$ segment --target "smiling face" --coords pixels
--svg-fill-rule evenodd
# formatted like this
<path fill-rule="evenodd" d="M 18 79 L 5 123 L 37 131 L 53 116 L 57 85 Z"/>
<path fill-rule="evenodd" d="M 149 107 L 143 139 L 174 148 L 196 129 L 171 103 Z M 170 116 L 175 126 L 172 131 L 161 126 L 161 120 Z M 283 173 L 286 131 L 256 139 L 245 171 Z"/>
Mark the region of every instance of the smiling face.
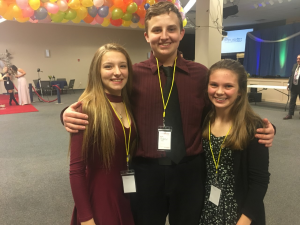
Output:
<path fill-rule="evenodd" d="M 211 73 L 209 77 L 208 90 L 208 96 L 210 100 L 214 105 L 216 109 L 220 109 L 229 111 L 232 107 L 238 96 L 240 95 L 239 92 L 238 75 L 231 71 L 232 70 L 224 69 L 216 69 Z"/>
<path fill-rule="evenodd" d="M 126 85 L 128 78 L 128 66 L 126 58 L 121 52 L 113 51 L 109 51 L 103 55 L 101 62 L 101 70 L 100 68 L 101 78 L 103 83 L 104 91 L 109 94 L 120 96 L 121 96 L 121 92 L 125 85 Z"/>
<path fill-rule="evenodd" d="M 174 60 L 177 54 L 177 51 L 179 44 L 183 37 L 185 32 L 184 29 L 180 30 L 179 20 L 176 14 L 171 11 L 171 12 L 152 17 L 148 22 L 148 32 L 144 33 L 146 40 L 150 45 L 154 55 L 156 57 L 161 61 L 166 61 L 167 59 Z"/>

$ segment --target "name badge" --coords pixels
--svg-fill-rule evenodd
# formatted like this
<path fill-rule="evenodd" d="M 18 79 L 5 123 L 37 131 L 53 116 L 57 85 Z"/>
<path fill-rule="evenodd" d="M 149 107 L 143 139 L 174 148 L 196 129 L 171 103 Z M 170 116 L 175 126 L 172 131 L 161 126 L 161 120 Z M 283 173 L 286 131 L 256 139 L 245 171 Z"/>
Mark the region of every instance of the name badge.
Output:
<path fill-rule="evenodd" d="M 136 192 L 136 187 L 134 174 L 134 170 L 127 170 L 125 171 L 121 171 L 121 174 L 123 183 L 123 187 L 124 193 L 132 193 Z"/>
<path fill-rule="evenodd" d="M 9 81 L 7 81 L 7 84 L 9 84 Z"/>
<path fill-rule="evenodd" d="M 211 185 L 211 189 L 209 199 L 209 201 L 213 203 L 217 206 L 219 205 L 219 202 L 221 193 L 221 189 L 218 188 L 213 185 Z"/>
<path fill-rule="evenodd" d="M 170 127 L 159 127 L 158 130 L 158 150 L 163 151 L 167 150 L 171 150 L 171 144 L 172 128 Z"/>

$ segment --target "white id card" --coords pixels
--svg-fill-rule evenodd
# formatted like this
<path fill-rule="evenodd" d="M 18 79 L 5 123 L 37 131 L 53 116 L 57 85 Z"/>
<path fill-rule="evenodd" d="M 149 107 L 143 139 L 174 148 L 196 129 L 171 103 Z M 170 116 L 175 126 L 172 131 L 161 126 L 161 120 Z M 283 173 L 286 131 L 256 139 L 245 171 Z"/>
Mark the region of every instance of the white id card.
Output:
<path fill-rule="evenodd" d="M 135 182 L 134 171 L 132 170 L 128 170 L 124 171 L 121 171 L 121 174 L 123 183 L 123 187 L 124 193 L 132 193 L 136 192 L 136 187 Z"/>
<path fill-rule="evenodd" d="M 213 203 L 217 206 L 219 205 L 219 202 L 221 193 L 221 189 L 218 188 L 213 185 L 211 185 L 211 189 L 210 194 L 209 201 Z"/>
<path fill-rule="evenodd" d="M 167 150 L 171 150 L 171 144 L 172 128 L 170 127 L 159 127 L 158 130 L 158 150 L 164 151 Z"/>

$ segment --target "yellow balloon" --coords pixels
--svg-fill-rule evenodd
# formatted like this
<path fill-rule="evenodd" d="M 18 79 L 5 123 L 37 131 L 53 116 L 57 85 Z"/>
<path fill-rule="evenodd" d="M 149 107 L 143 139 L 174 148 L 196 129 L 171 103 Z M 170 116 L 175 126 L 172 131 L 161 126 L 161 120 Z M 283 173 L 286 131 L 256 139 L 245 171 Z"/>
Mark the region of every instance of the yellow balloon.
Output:
<path fill-rule="evenodd" d="M 176 0 L 172 0 L 172 3 L 175 4 Z"/>
<path fill-rule="evenodd" d="M 0 15 L 4 15 L 6 12 L 8 8 L 8 4 L 3 0 L 0 0 Z"/>
<path fill-rule="evenodd" d="M 181 7 L 179 11 L 180 12 L 184 12 L 183 8 Z"/>
<path fill-rule="evenodd" d="M 79 0 L 71 0 L 68 4 L 68 6 L 72 9 L 79 9 L 81 5 Z"/>
<path fill-rule="evenodd" d="M 80 23 L 81 21 L 80 17 L 79 19 L 78 17 L 78 15 L 76 18 L 71 21 L 74 23 Z"/>
<path fill-rule="evenodd" d="M 122 22 L 122 26 L 125 27 L 129 27 L 131 23 L 131 21 L 127 21 L 123 20 Z"/>
<path fill-rule="evenodd" d="M 85 18 L 87 16 L 88 12 L 86 7 L 80 6 L 80 8 L 76 10 L 77 14 L 77 17 L 81 19 L 81 20 Z"/>
<path fill-rule="evenodd" d="M 40 6 L 40 1 L 38 0 L 29 0 L 29 2 L 28 2 L 30 6 L 33 10 L 37 10 Z"/>
<path fill-rule="evenodd" d="M 148 0 L 146 2 L 150 5 L 152 5 L 157 1 L 153 0 Z"/>
<path fill-rule="evenodd" d="M 12 7 L 13 12 L 13 16 L 16 18 L 18 18 L 22 17 L 22 10 L 16 5 L 18 4 L 13 4 L 13 9 Z"/>
<path fill-rule="evenodd" d="M 29 21 L 30 18 L 28 17 L 22 18 L 24 17 L 19 17 L 21 18 L 15 18 L 18 22 L 23 23 Z"/>
<path fill-rule="evenodd" d="M 183 26 L 184 28 L 187 24 L 187 20 L 186 17 L 183 21 Z"/>
<path fill-rule="evenodd" d="M 54 3 L 58 0 L 49 0 L 50 2 Z"/>
<path fill-rule="evenodd" d="M 13 15 L 13 4 L 12 4 L 10 5 L 9 5 L 7 10 L 4 14 L 4 15 L 1 16 L 7 20 L 13 20 L 14 16 Z"/>
<path fill-rule="evenodd" d="M 60 22 L 63 23 L 67 23 L 69 20 L 64 19 Z"/>
<path fill-rule="evenodd" d="M 82 0 L 81 3 L 82 6 L 86 7 L 90 7 L 94 5 L 93 1 L 91 0 Z"/>
<path fill-rule="evenodd" d="M 104 27 L 106 27 L 110 24 L 110 20 L 108 18 L 104 18 L 104 19 L 101 25 Z"/>
<path fill-rule="evenodd" d="M 145 27 L 145 25 L 140 24 L 140 21 L 138 24 L 139 28 L 144 29 Z"/>

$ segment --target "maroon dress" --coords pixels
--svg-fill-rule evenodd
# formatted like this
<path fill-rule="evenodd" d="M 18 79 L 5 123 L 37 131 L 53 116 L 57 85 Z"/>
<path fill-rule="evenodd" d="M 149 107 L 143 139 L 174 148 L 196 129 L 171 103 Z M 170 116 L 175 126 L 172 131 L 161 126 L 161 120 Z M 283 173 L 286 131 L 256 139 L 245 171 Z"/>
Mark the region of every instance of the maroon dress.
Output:
<path fill-rule="evenodd" d="M 126 170 L 127 166 L 126 161 L 126 154 L 124 134 L 122 126 L 119 120 L 112 109 L 114 119 L 115 131 L 115 153 L 112 159 L 110 170 L 104 169 L 99 156 L 95 155 L 94 159 L 89 159 L 87 163 L 82 160 L 81 149 L 83 138 L 83 131 L 71 135 L 70 171 L 70 181 L 75 205 L 72 217 L 71 225 L 78 225 L 93 218 L 96 224 L 97 225 L 134 225 L 132 213 L 131 212 L 129 194 L 125 194 L 123 190 L 122 177 L 121 179 L 120 171 Z M 122 97 L 109 95 L 107 95 L 111 102 L 122 102 Z M 136 133 L 134 126 L 131 126 L 131 141 L 135 139 Z M 127 139 L 128 141 L 129 129 L 125 128 Z"/>

